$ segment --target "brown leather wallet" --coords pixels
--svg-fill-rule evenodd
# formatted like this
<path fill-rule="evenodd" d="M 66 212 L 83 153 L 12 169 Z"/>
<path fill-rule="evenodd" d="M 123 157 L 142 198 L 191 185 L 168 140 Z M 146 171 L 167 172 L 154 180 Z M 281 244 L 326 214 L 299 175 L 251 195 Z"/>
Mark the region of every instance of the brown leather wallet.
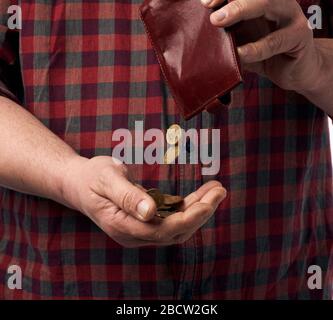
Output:
<path fill-rule="evenodd" d="M 209 18 L 211 10 L 204 7 L 199 0 L 145 0 L 140 7 L 140 14 L 151 43 L 154 49 L 164 77 L 177 106 L 185 119 L 189 119 L 205 109 L 210 112 L 215 112 L 225 105 L 230 104 L 230 93 L 242 80 L 239 61 L 235 47 L 233 36 L 230 32 L 212 25 Z"/>

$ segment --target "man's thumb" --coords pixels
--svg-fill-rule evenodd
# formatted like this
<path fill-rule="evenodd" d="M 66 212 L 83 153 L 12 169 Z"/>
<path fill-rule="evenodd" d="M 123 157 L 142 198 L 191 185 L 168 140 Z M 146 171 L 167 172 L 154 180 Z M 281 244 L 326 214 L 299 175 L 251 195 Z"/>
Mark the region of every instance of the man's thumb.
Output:
<path fill-rule="evenodd" d="M 143 221 L 148 221 L 155 215 L 156 211 L 156 206 L 154 200 L 146 193 L 144 191 L 127 180 L 125 176 L 117 175 L 110 183 L 107 187 L 107 197 L 115 204 L 126 212 Z"/>

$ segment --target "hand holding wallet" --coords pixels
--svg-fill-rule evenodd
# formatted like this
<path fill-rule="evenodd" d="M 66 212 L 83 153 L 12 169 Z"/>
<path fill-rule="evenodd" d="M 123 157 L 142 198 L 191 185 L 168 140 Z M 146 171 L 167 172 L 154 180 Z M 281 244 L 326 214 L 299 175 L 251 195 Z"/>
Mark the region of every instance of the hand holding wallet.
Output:
<path fill-rule="evenodd" d="M 242 82 L 239 62 L 233 36 L 230 32 L 212 25 L 209 18 L 211 10 L 204 7 L 199 0 L 145 0 L 140 8 L 141 19 L 154 49 L 164 77 L 177 106 L 184 118 L 189 119 L 204 110 L 215 112 L 230 102 L 230 91 Z"/>

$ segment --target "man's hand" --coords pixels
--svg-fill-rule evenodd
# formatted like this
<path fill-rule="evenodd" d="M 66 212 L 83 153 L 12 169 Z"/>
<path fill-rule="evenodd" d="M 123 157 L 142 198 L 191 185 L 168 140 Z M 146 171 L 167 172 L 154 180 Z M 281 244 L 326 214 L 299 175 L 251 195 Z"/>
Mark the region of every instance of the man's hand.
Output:
<path fill-rule="evenodd" d="M 97 157 L 90 160 L 78 157 L 70 162 L 66 171 L 67 173 L 64 179 L 63 196 L 67 204 L 85 214 L 92 220 L 107 234 L 114 240 L 125 247 L 137 247 L 150 245 L 157 246 L 165 246 L 183 242 L 187 240 L 213 215 L 221 201 L 225 198 L 226 192 L 219 182 L 213 181 L 206 184 L 186 198 L 181 212 L 176 213 L 164 219 L 155 217 L 156 207 L 152 198 L 140 187 L 131 182 L 128 176 L 127 168 L 116 159 L 109 157 Z"/>
<path fill-rule="evenodd" d="M 155 216 L 156 208 L 154 201 L 141 187 L 132 183 L 128 177 L 127 169 L 120 161 L 110 157 L 96 157 L 90 160 L 79 156 L 66 144 L 23 108 L 8 99 L 0 97 L 0 126 L 3 130 L 0 139 L 1 154 L 0 161 L 0 185 L 18 191 L 51 199 L 82 212 L 97 224 L 103 231 L 120 244 L 127 247 L 135 247 L 151 245 L 162 246 L 184 242 L 211 217 L 220 203 L 225 198 L 226 192 L 219 182 L 209 182 L 185 199 L 183 210 L 163 220 Z"/>
<path fill-rule="evenodd" d="M 255 42 L 248 43 L 238 48 L 240 59 L 246 69 L 256 72 L 267 77 L 283 89 L 292 90 L 300 92 L 312 88 L 319 80 L 318 74 L 322 70 L 321 66 L 322 62 L 321 56 L 315 44 L 312 31 L 308 26 L 308 22 L 296 0 L 234 0 L 220 9 L 211 14 L 211 22 L 215 25 L 221 27 L 229 27 L 241 21 L 247 21 L 262 17 L 268 21 L 275 22 L 276 28 L 277 29 Z M 205 5 L 212 8 L 223 3 L 223 0 L 201 0 Z M 247 28 L 251 28 L 250 22 L 245 24 Z M 252 28 L 258 27 L 254 23 Z M 252 30 L 259 33 L 261 30 Z"/>

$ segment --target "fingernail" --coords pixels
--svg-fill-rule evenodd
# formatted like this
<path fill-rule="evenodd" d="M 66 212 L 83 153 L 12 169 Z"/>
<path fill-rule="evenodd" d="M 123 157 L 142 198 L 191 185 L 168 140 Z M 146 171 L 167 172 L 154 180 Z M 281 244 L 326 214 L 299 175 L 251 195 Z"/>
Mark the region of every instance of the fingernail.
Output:
<path fill-rule="evenodd" d="M 150 208 L 149 204 L 146 200 L 142 200 L 137 206 L 137 210 L 140 216 L 144 219 L 145 219 L 148 213 Z"/>
<path fill-rule="evenodd" d="M 202 4 L 207 6 L 208 5 L 213 1 L 211 0 L 201 0 Z"/>
<path fill-rule="evenodd" d="M 221 9 L 221 10 L 216 11 L 215 15 L 214 13 L 216 20 L 218 20 L 220 22 L 225 19 L 227 15 L 225 11 Z"/>

